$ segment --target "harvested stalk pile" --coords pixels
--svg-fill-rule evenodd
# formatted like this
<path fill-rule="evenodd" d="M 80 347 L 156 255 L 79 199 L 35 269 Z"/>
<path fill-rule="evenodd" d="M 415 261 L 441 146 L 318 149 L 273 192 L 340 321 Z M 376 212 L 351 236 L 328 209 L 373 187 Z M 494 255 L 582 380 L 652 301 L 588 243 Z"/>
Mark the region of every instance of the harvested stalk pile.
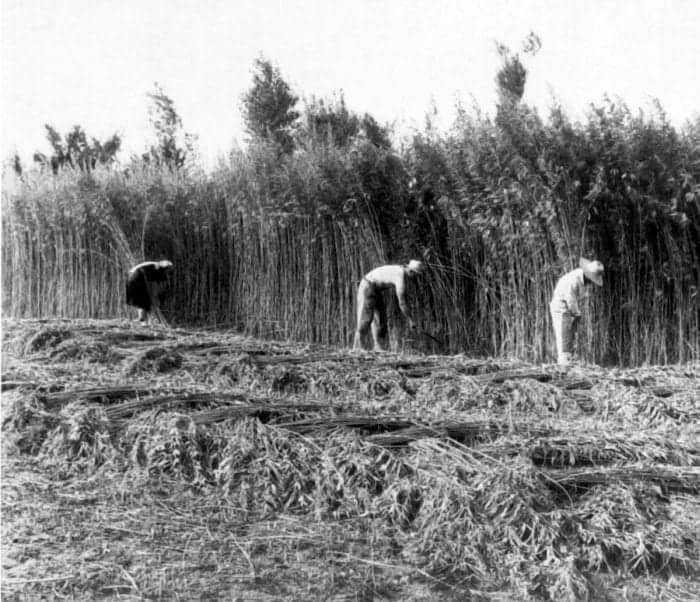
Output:
<path fill-rule="evenodd" d="M 700 578 L 700 373 L 697 366 L 616 371 L 578 367 L 563 375 L 555 367 L 460 357 L 414 357 L 262 342 L 229 333 L 178 330 L 116 322 L 13 322 L 4 360 L 12 375 L 3 394 L 3 596 L 31 599 L 124 597 L 163 599 L 349 599 L 453 600 L 534 599 L 551 600 L 698 599 Z M 110 355 L 110 363 L 90 360 L 89 348 Z"/>
<path fill-rule="evenodd" d="M 581 488 L 586 489 L 592 485 L 616 484 L 634 484 L 642 482 L 652 483 L 658 486 L 657 490 L 661 492 L 673 491 L 700 494 L 700 467 L 690 467 L 686 468 L 654 465 L 643 466 L 633 465 L 609 468 L 603 468 L 595 470 L 570 471 L 554 470 L 548 471 L 547 476 L 562 486 Z"/>

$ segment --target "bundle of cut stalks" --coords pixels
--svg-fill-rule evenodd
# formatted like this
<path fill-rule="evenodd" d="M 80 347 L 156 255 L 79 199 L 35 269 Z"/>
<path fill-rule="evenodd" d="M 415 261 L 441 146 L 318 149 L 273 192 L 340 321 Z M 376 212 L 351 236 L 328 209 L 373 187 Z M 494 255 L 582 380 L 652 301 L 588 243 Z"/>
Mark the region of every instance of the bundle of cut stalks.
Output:
<path fill-rule="evenodd" d="M 28 355 L 43 351 L 49 350 L 57 346 L 64 341 L 73 337 L 73 333 L 69 328 L 55 327 L 47 327 L 41 329 L 34 333 L 30 333 L 23 346 L 23 354 Z"/>
<path fill-rule="evenodd" d="M 639 462 L 679 466 L 700 466 L 700 449 L 689 444 L 677 441 L 671 441 L 666 433 L 648 432 L 630 436 L 620 432 L 602 432 L 591 435 L 584 433 L 569 432 L 565 433 L 560 432 L 547 437 L 527 437 L 520 434 L 505 436 L 492 443 L 479 446 L 479 451 L 494 457 L 505 457 L 519 455 L 530 458 L 535 465 L 562 467 L 607 465 L 618 463 Z"/>
<path fill-rule="evenodd" d="M 620 483 L 627 484 L 634 484 L 639 482 L 652 483 L 658 486 L 659 493 L 669 491 L 697 494 L 700 493 L 700 467 L 679 467 L 664 465 L 651 465 L 635 464 L 637 465 L 617 466 L 575 471 L 558 469 L 547 470 L 544 475 L 563 486 L 581 488 L 585 488 L 595 485 L 608 485 Z"/>
<path fill-rule="evenodd" d="M 182 365 L 184 358 L 180 353 L 168 347 L 155 347 L 147 349 L 138 355 L 132 361 L 128 363 L 124 370 L 126 375 L 132 375 L 147 372 L 163 373 L 177 369 Z"/>
<path fill-rule="evenodd" d="M 129 543 L 136 550 L 127 568 L 140 588 L 163 564 L 137 564 L 158 548 L 178 557 L 168 565 L 179 567 L 207 531 L 211 548 L 189 556 L 189 571 L 216 559 L 215 575 L 226 574 L 228 593 L 246 579 L 253 589 L 262 575 L 285 570 L 283 565 L 313 552 L 325 571 L 350 571 L 362 566 L 408 577 L 410 585 L 432 583 L 460 599 L 603 599 L 612 576 L 626 587 L 635 580 L 693 579 L 700 575 L 700 452 L 697 445 L 697 379 L 679 369 L 636 371 L 628 376 L 640 384 L 616 382 L 628 374 L 582 367 L 561 376 L 554 368 L 500 361 L 349 353 L 321 348 L 258 342 L 232 334 L 142 331 L 128 324 L 99 327 L 87 322 L 73 325 L 63 343 L 45 333 L 10 374 L 19 385 L 3 395 L 3 443 L 15 458 L 30 460 L 55 487 L 70 487 L 76 501 L 91 487 L 101 502 L 60 509 L 78 525 L 93 508 L 98 514 L 84 530 L 102 536 L 100 552 Z M 184 361 L 162 376 L 146 365 L 144 379 L 126 380 L 127 358 L 151 351 L 153 361 L 176 352 Z M 121 345 L 112 370 L 67 352 L 84 340 L 87 346 Z M 26 327 L 33 333 L 66 325 L 41 322 Z M 51 598 L 50 590 L 31 585 L 23 593 Z M 57 523 L 51 537 L 58 543 L 65 534 Z M 66 597 L 96 590 L 60 590 Z M 108 511 L 123 522 L 103 521 Z M 206 570 L 198 574 L 202 584 L 212 576 Z M 156 587 L 138 593 L 158 597 Z M 655 386 L 673 393 L 659 398 Z"/>

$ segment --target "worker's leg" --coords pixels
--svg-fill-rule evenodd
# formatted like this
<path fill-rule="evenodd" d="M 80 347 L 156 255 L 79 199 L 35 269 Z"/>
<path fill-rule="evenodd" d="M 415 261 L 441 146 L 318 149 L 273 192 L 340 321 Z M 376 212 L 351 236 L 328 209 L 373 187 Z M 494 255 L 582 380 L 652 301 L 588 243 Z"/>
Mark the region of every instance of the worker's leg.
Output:
<path fill-rule="evenodd" d="M 138 316 L 138 320 L 141 322 L 147 322 L 148 317 L 148 313 L 145 309 L 139 308 L 138 312 L 139 312 Z"/>
<path fill-rule="evenodd" d="M 552 311 L 551 314 L 555 336 L 555 340 L 557 351 L 557 363 L 561 365 L 568 365 L 572 359 L 573 353 L 573 333 L 572 324 L 573 320 L 571 315 L 567 312 L 558 312 Z"/>
<path fill-rule="evenodd" d="M 158 303 L 158 292 L 159 284 L 156 282 L 151 282 L 150 280 L 146 279 L 148 293 L 150 305 L 149 313 L 151 316 L 155 316 L 155 322 L 159 321 L 161 316 Z"/>
<path fill-rule="evenodd" d="M 557 361 L 561 365 L 565 365 L 569 362 L 564 352 L 562 335 L 563 323 L 563 312 L 551 311 L 552 324 L 554 329 Z"/>
<path fill-rule="evenodd" d="M 161 324 L 161 325 L 165 323 L 164 317 L 161 311 L 160 306 L 160 283 L 152 283 L 151 291 L 152 295 L 151 299 L 152 301 L 152 305 L 150 313 L 154 318 L 155 322 Z"/>
<path fill-rule="evenodd" d="M 362 337 L 369 331 L 373 316 L 371 291 L 368 283 L 364 279 L 358 287 L 357 300 L 357 323 L 353 346 L 354 349 L 362 349 Z"/>
<path fill-rule="evenodd" d="M 572 315 L 568 313 L 564 313 L 562 323 L 562 346 L 567 358 L 567 363 L 571 363 L 574 359 L 575 355 L 575 340 L 577 319 Z"/>

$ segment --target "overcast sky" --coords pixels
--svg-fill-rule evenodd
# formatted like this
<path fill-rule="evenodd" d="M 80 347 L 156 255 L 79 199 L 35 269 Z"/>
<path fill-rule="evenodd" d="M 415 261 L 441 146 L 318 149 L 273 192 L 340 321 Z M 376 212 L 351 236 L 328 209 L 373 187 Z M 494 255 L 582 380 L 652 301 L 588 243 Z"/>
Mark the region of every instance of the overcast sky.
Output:
<path fill-rule="evenodd" d="M 123 148 L 130 152 L 143 151 L 150 137 L 146 96 L 156 80 L 174 101 L 187 131 L 197 134 L 203 159 L 209 164 L 243 138 L 240 107 L 242 94 L 250 87 L 252 62 L 261 53 L 280 67 L 283 76 L 300 97 L 328 97 L 342 88 L 349 109 L 373 114 L 380 122 L 394 122 L 399 131 L 422 126 L 426 112 L 435 104 L 441 125 L 449 125 L 457 98 L 471 105 L 472 97 L 483 110 L 492 113 L 495 100 L 494 77 L 500 65 L 494 42 L 500 41 L 517 51 L 530 30 L 538 33 L 543 45 L 537 57 L 524 57 L 529 72 L 525 100 L 545 113 L 555 96 L 575 120 L 583 118 L 589 103 L 599 103 L 605 94 L 618 96 L 633 108 L 649 109 L 653 98 L 658 98 L 677 127 L 700 112 L 700 3 L 696 0 L 319 0 L 2 0 L 0 16 L 2 31 L 2 102 L 0 139 L 3 159 L 17 151 L 23 159 L 36 150 L 48 151 L 43 124 L 52 123 L 63 133 L 78 123 L 92 136 L 103 139 L 116 132 L 123 136 Z"/>

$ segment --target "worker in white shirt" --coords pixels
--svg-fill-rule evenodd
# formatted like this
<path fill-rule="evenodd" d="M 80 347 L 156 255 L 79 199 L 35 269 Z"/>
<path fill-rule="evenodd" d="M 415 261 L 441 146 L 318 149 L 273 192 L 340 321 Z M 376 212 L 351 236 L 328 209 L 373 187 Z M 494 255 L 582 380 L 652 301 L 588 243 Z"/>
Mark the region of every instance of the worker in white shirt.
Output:
<path fill-rule="evenodd" d="M 386 265 L 375 268 L 365 275 L 359 284 L 357 296 L 357 327 L 354 339 L 354 349 L 362 349 L 362 338 L 371 327 L 374 346 L 374 351 L 382 351 L 381 341 L 386 337 L 388 327 L 386 304 L 383 295 L 383 291 L 393 289 L 396 295 L 401 312 L 407 318 L 410 330 L 415 330 L 416 326 L 409 314 L 405 298 L 406 284 L 406 279 L 413 277 L 422 271 L 423 265 L 420 261 L 412 260 L 406 265 Z"/>
<path fill-rule="evenodd" d="M 165 295 L 169 276 L 173 269 L 173 263 L 168 260 L 147 261 L 130 268 L 127 278 L 126 293 L 126 303 L 139 309 L 139 321 L 147 322 L 149 313 L 153 313 L 161 323 L 163 319 L 160 309 L 160 305 Z"/>
<path fill-rule="evenodd" d="M 603 264 L 598 260 L 590 261 L 581 257 L 579 264 L 579 268 L 572 270 L 560 278 L 556 285 L 550 305 L 550 310 L 554 328 L 557 351 L 557 362 L 561 365 L 568 365 L 573 358 L 575 335 L 581 315 L 579 304 L 579 298 L 582 288 L 593 283 L 600 287 L 604 284 L 602 278 L 604 270 Z"/>

